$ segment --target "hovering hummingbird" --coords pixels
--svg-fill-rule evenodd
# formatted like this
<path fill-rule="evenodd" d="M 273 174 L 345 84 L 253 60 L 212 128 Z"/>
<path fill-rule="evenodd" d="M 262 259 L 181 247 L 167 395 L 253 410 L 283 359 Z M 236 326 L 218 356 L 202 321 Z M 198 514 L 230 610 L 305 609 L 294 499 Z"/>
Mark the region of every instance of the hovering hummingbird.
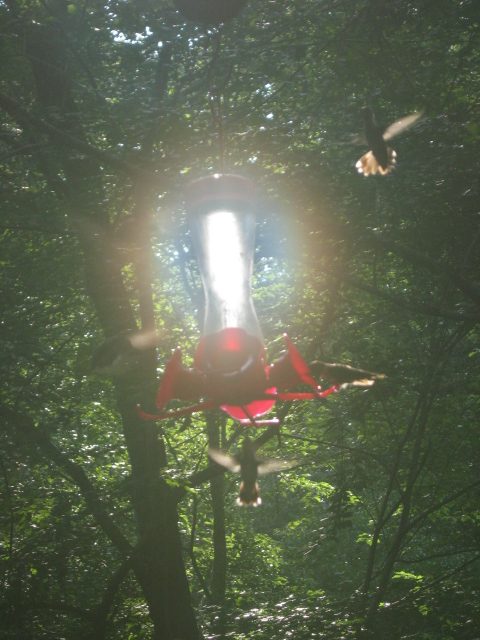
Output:
<path fill-rule="evenodd" d="M 208 452 L 210 459 L 226 469 L 236 473 L 240 472 L 241 480 L 238 497 L 236 502 L 240 506 L 259 506 L 261 502 L 259 486 L 257 480 L 258 476 L 289 469 L 297 463 L 297 461 L 288 461 L 268 459 L 261 460 L 256 457 L 254 445 L 249 437 L 245 436 L 242 445 L 241 452 L 235 456 L 230 456 L 219 450 L 210 448 Z"/>
<path fill-rule="evenodd" d="M 366 141 L 371 149 L 356 162 L 357 171 L 365 176 L 374 175 L 378 173 L 381 175 L 386 175 L 391 172 L 395 165 L 397 154 L 391 147 L 387 146 L 386 142 L 403 132 L 414 124 L 421 116 L 422 112 L 415 112 L 396 121 L 384 130 L 377 124 L 371 108 L 365 107 L 363 111 Z"/>
<path fill-rule="evenodd" d="M 327 363 L 322 361 L 317 360 L 309 363 L 310 370 L 315 377 L 322 378 L 334 384 L 338 384 L 342 386 L 354 386 L 365 387 L 372 386 L 376 380 L 385 379 L 385 374 L 372 372 L 342 364 Z"/>
<path fill-rule="evenodd" d="M 99 374 L 104 375 L 119 376 L 129 372 L 138 362 L 139 352 L 154 348 L 158 343 L 159 338 L 157 333 L 153 331 L 149 332 L 140 332 L 127 330 L 111 337 L 105 340 L 93 353 L 91 363 L 91 370 Z"/>

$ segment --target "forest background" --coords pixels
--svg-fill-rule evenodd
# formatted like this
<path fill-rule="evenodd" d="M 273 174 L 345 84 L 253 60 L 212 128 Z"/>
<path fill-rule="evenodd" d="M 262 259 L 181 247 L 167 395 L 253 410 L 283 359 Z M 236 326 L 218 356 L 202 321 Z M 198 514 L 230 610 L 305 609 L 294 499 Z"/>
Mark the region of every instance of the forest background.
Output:
<path fill-rule="evenodd" d="M 22 640 L 231 638 L 235 640 L 379 638 L 474 640 L 480 638 L 479 349 L 480 265 L 480 4 L 475 0 L 250 0 L 235 19 L 216 27 L 189 20 L 168 0 L 1 0 L 0 5 L 0 217 L 2 319 L 0 466 L 0 638 Z M 276 407 L 282 422 L 280 441 L 272 432 L 251 431 L 262 440 L 261 455 L 302 461 L 300 467 L 262 480 L 263 504 L 258 510 L 235 507 L 236 477 L 222 475 L 207 460 L 208 443 L 226 448 L 243 430 L 215 411 L 157 425 L 138 419 L 135 403 L 151 407 L 161 370 L 177 345 L 191 358 L 198 338 L 202 311 L 202 291 L 181 200 L 188 180 L 222 170 L 251 177 L 263 194 L 259 212 L 253 291 L 270 361 L 280 354 L 285 330 L 308 358 L 348 363 L 388 375 L 369 390 L 351 389 L 322 401 Z M 424 110 L 424 119 L 395 142 L 399 165 L 391 176 L 363 178 L 353 166 L 366 147 L 352 145 L 367 103 L 385 125 L 410 112 Z M 159 331 L 159 348 L 141 353 L 126 376 L 102 377 L 91 370 L 91 356 L 107 337 L 142 328 Z"/>

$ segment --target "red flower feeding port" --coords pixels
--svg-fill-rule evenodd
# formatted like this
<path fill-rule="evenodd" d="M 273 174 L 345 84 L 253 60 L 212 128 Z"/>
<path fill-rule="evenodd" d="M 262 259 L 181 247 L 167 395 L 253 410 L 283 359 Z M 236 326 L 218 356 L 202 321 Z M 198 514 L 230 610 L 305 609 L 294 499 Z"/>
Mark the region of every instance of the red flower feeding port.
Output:
<path fill-rule="evenodd" d="M 156 396 L 157 414 L 147 413 L 139 409 L 140 415 L 147 420 L 160 420 L 218 407 L 242 424 L 256 426 L 278 424 L 277 418 L 257 419 L 273 409 L 277 400 L 291 401 L 323 398 L 340 389 L 339 383 L 322 390 L 312 375 L 307 364 L 289 338 L 285 335 L 286 353 L 270 365 L 265 362 L 265 352 L 262 334 L 251 296 L 251 281 L 255 240 L 255 189 L 253 183 L 240 176 L 218 174 L 191 182 L 187 194 L 187 208 L 193 244 L 201 275 L 205 296 L 205 313 L 202 335 L 195 354 L 192 369 L 183 366 L 181 350 L 177 349 L 167 365 Z M 169 410 L 165 408 L 171 399 L 188 401 L 189 405 L 179 409 Z M 304 384 L 311 388 L 308 392 L 288 391 Z"/>

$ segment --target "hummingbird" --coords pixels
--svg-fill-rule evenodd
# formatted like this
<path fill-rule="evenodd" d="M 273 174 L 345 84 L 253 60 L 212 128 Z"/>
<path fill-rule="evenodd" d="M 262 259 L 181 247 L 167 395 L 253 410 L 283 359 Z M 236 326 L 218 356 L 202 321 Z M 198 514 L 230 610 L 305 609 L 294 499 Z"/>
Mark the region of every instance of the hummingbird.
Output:
<path fill-rule="evenodd" d="M 317 360 L 308 364 L 311 372 L 315 378 L 321 378 L 334 384 L 338 384 L 344 387 L 352 386 L 365 387 L 372 386 L 376 380 L 385 379 L 385 374 L 372 372 L 342 364 L 328 363 Z"/>
<path fill-rule="evenodd" d="M 258 476 L 289 469 L 297 463 L 297 461 L 290 461 L 267 459 L 261 460 L 256 457 L 255 448 L 253 443 L 249 437 L 245 436 L 242 445 L 241 451 L 238 455 L 230 456 L 220 450 L 209 448 L 208 452 L 209 458 L 222 467 L 228 470 L 236 473 L 240 473 L 241 479 L 238 497 L 236 501 L 239 506 L 260 506 L 261 502 L 259 485 L 257 481 Z"/>
<path fill-rule="evenodd" d="M 383 175 L 389 174 L 393 169 L 396 163 L 397 152 L 385 143 L 403 132 L 410 127 L 422 116 L 422 112 L 415 112 L 400 119 L 393 123 L 384 130 L 377 124 L 371 108 L 365 107 L 363 111 L 366 141 L 371 149 L 356 162 L 357 171 L 365 176 L 378 174 Z"/>
<path fill-rule="evenodd" d="M 127 330 L 106 339 L 93 353 L 91 361 L 91 370 L 96 373 L 109 376 L 121 376 L 130 371 L 138 362 L 139 352 L 154 348 L 158 343 L 159 339 L 158 335 L 155 331 L 143 332 Z"/>

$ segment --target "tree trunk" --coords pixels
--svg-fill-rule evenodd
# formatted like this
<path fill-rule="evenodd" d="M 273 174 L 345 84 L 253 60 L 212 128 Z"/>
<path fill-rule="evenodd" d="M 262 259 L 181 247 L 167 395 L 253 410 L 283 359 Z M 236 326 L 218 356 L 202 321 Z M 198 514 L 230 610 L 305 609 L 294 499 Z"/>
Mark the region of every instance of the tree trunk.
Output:
<path fill-rule="evenodd" d="M 214 551 L 211 582 L 211 589 L 212 601 L 216 604 L 224 605 L 225 598 L 227 561 L 227 553 L 225 533 L 225 516 L 224 501 L 225 485 L 224 474 L 211 477 L 210 484 L 210 488 L 212 501 L 213 519 L 213 547 Z M 220 448 L 220 427 L 218 418 L 213 413 L 209 413 L 207 417 L 207 425 L 209 446 L 213 448 Z"/>
<path fill-rule="evenodd" d="M 77 233 L 84 256 L 86 289 L 92 301 L 104 333 L 107 337 L 136 327 L 135 315 L 122 278 L 122 262 L 113 242 L 112 228 L 104 204 L 103 170 L 95 153 L 89 155 L 80 117 L 74 101 L 67 62 L 68 53 L 64 38 L 54 37 L 63 31 L 61 26 L 67 3 L 59 3 L 57 14 L 48 16 L 45 25 L 35 24 L 24 28 L 26 49 L 32 68 L 38 103 L 49 122 L 52 117 L 56 128 L 51 141 L 58 146 L 58 155 L 40 159 L 45 177 L 69 211 L 71 223 Z M 146 395 L 152 394 L 156 384 L 155 354 L 152 350 L 144 353 L 141 365 L 133 374 L 115 381 L 119 411 L 131 464 L 132 505 L 137 519 L 138 539 L 134 552 L 133 569 L 147 602 L 154 628 L 153 640 L 197 640 L 201 637 L 192 607 L 182 552 L 177 510 L 178 497 L 161 477 L 161 470 L 167 463 L 164 445 L 156 427 L 139 419 L 135 406 Z M 145 217 L 148 195 L 135 209 L 142 223 L 142 253 L 137 275 L 143 328 L 151 328 L 154 322 L 149 269 L 150 248 Z M 48 125 L 40 130 L 35 126 L 35 118 L 26 118 L 22 107 L 14 114 L 34 138 L 49 135 Z M 72 153 L 62 134 L 84 146 L 85 154 Z M 67 178 L 64 182 L 56 178 L 60 172 Z M 143 190 L 137 187 L 136 194 Z"/>

